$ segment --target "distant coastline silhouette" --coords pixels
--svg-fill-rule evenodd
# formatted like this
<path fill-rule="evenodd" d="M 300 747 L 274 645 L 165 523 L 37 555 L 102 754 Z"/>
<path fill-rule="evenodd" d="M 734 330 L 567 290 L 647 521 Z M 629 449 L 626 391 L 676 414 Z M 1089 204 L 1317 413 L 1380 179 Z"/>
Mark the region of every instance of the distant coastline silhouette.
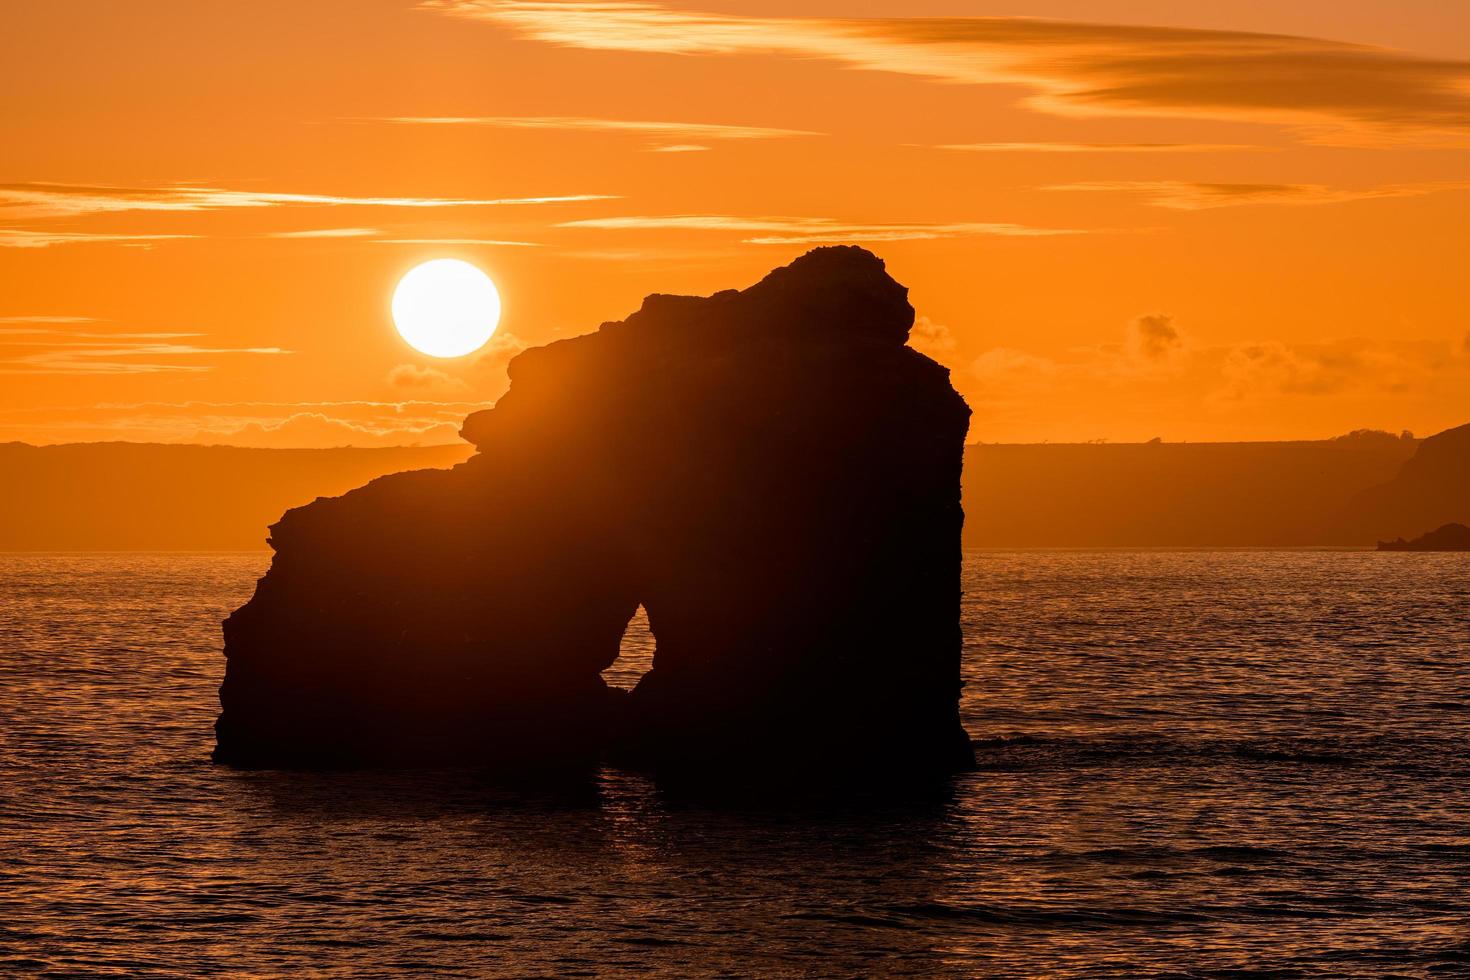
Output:
<path fill-rule="evenodd" d="M 1400 537 L 1392 541 L 1381 541 L 1378 545 L 1378 551 L 1406 551 L 1410 552 L 1451 551 L 1470 551 L 1470 526 L 1458 523 L 1451 523 L 1411 540 Z"/>
<path fill-rule="evenodd" d="M 1470 523 L 1470 426 L 1421 439 L 1368 430 L 1311 442 L 968 444 L 965 454 L 963 497 L 966 548 L 1373 547 L 1375 542 L 1416 535 L 1451 522 Z M 0 550 L 33 551 L 196 550 L 256 550 L 264 544 L 266 528 L 288 509 L 351 490 L 381 476 L 404 471 L 455 466 L 475 453 L 470 443 L 398 448 L 276 449 L 114 442 L 36 446 L 0 442 Z M 1088 487 L 1087 507 L 1077 507 L 1077 486 Z"/>
<path fill-rule="evenodd" d="M 671 774 L 717 770 L 724 774 L 941 773 L 973 766 L 972 746 L 959 720 L 960 652 L 961 469 L 970 412 L 942 366 L 905 345 L 915 311 L 876 255 L 851 246 L 816 249 L 745 290 L 698 297 L 652 295 L 626 320 L 519 355 L 510 365 L 511 388 L 494 409 L 469 416 L 462 433 L 480 452 L 452 470 L 405 472 L 288 512 L 272 529 L 273 563 L 251 600 L 224 622 L 227 661 L 215 757 L 244 766 L 390 765 L 458 761 L 532 770 L 584 765 L 605 757 Z M 607 687 L 599 673 L 615 661 L 625 627 L 642 604 L 658 642 L 653 667 L 630 693 Z"/>

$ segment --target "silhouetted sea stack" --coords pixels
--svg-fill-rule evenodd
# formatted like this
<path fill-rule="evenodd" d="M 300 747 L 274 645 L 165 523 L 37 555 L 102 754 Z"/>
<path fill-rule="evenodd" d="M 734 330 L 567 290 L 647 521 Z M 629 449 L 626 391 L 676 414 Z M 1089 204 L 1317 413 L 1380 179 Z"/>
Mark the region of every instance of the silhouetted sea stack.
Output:
<path fill-rule="evenodd" d="M 914 311 L 879 259 L 859 247 L 818 248 L 747 289 L 703 298 L 653 295 L 629 319 L 521 354 L 510 364 L 511 388 L 494 409 L 469 416 L 462 433 L 480 452 L 453 470 L 404 473 L 289 512 L 271 529 L 275 561 L 250 601 L 225 621 L 227 666 L 216 758 L 245 765 L 415 764 L 451 760 L 535 768 L 613 758 L 663 771 L 726 774 L 948 771 L 974 763 L 959 717 L 960 477 L 969 412 L 943 367 L 904 345 Z M 599 674 L 615 660 L 624 628 L 641 602 L 658 642 L 653 668 L 630 694 L 606 687 Z"/>

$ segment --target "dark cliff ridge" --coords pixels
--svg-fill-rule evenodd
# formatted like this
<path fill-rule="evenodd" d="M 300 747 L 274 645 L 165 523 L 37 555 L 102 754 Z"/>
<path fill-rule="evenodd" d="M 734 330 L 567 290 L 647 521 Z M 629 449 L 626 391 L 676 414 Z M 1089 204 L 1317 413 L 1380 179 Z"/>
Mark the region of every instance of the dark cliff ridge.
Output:
<path fill-rule="evenodd" d="M 1401 551 L 1422 552 L 1445 551 L 1470 551 L 1470 526 L 1453 522 L 1412 540 L 1406 540 L 1401 537 L 1393 541 L 1379 541 L 1378 551 Z"/>
<path fill-rule="evenodd" d="M 965 474 L 965 545 L 984 548 L 1089 547 L 1275 547 L 1370 546 L 1389 529 L 1364 518 L 1354 498 L 1393 479 L 1417 450 L 1419 442 L 1386 435 L 1379 437 L 1353 435 L 1331 440 L 1268 443 L 1060 444 L 1030 445 L 974 444 L 967 448 Z M 1413 524 L 1415 532 L 1435 524 Z M 1462 502 L 1460 517 L 1470 518 Z"/>
<path fill-rule="evenodd" d="M 340 494 L 377 477 L 400 471 L 453 466 L 471 455 L 464 444 L 413 448 L 267 449 L 223 446 L 104 443 L 34 446 L 0 443 L 0 551 L 114 550 L 233 551 L 263 549 L 267 525 L 288 508 L 305 504 L 320 496 Z"/>
<path fill-rule="evenodd" d="M 1470 524 L 1470 479 L 1455 476 L 1455 451 L 1447 442 L 1359 432 L 1332 440 L 1268 443 L 1045 444 L 1041 445 L 971 444 L 965 452 L 965 545 L 979 548 L 1096 547 L 1360 547 L 1453 522 Z M 251 449 L 214 446 L 122 444 L 32 446 L 0 443 L 0 550 L 243 550 L 265 547 L 266 527 L 285 510 L 323 496 L 336 496 L 379 476 L 407 470 L 453 466 L 473 455 L 474 447 L 462 443 L 415 449 Z M 1408 481 L 1396 479 L 1423 444 L 1444 463 L 1406 494 Z M 1365 496 L 1399 493 L 1394 507 L 1364 507 Z M 1434 505 L 1436 483 L 1443 480 L 1442 506 Z M 1460 448 L 1470 462 L 1470 442 Z"/>
<path fill-rule="evenodd" d="M 227 667 L 215 758 L 243 765 L 415 764 L 450 760 L 517 767 L 583 764 L 604 757 L 670 772 L 947 771 L 973 764 L 969 741 L 959 722 L 960 476 L 969 412 L 943 367 L 904 345 L 914 311 L 879 259 L 860 248 L 818 248 L 747 289 L 706 298 L 651 295 L 637 313 L 587 335 L 527 351 L 511 363 L 512 387 L 493 409 L 467 418 L 463 432 L 480 452 L 452 470 L 399 474 L 289 512 L 272 528 L 273 564 L 250 601 L 225 621 Z M 630 694 L 606 687 L 599 674 L 616 659 L 624 627 L 642 603 L 658 643 L 653 667 Z"/>
<path fill-rule="evenodd" d="M 1439 528 L 1446 524 L 1470 522 L 1470 423 L 1440 433 L 1422 441 L 1417 451 L 1392 480 L 1360 493 L 1353 502 L 1353 514 L 1360 534 L 1368 540 L 1383 540 L 1420 534 L 1427 528 Z"/>

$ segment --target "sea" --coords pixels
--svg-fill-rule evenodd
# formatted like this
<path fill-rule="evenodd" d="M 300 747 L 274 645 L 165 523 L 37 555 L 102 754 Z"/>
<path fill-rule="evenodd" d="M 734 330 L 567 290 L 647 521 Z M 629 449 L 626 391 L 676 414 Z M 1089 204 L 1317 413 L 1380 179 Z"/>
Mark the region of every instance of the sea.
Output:
<path fill-rule="evenodd" d="M 209 761 L 222 662 L 219 620 L 249 596 L 268 554 L 0 554 L 0 976 L 497 977 L 1470 977 L 1470 555 L 1345 552 L 971 552 L 964 558 L 964 715 L 980 766 L 927 795 L 702 801 L 674 796 L 642 775 L 609 769 L 577 787 L 506 785 L 475 771 L 370 773 L 240 772 Z M 648 665 L 652 640 L 636 620 L 609 681 L 630 685 Z"/>

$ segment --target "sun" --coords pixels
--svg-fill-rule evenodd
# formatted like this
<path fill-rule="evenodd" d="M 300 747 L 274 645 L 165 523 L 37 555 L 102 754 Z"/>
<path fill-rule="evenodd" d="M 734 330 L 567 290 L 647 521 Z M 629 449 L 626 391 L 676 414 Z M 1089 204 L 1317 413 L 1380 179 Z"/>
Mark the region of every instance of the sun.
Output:
<path fill-rule="evenodd" d="M 495 285 L 485 273 L 470 263 L 455 259 L 436 259 L 419 264 L 403 276 L 394 291 L 391 307 L 393 320 L 398 333 L 416 351 L 439 358 L 461 357 L 480 349 L 493 336 L 501 316 L 501 300 Z"/>

